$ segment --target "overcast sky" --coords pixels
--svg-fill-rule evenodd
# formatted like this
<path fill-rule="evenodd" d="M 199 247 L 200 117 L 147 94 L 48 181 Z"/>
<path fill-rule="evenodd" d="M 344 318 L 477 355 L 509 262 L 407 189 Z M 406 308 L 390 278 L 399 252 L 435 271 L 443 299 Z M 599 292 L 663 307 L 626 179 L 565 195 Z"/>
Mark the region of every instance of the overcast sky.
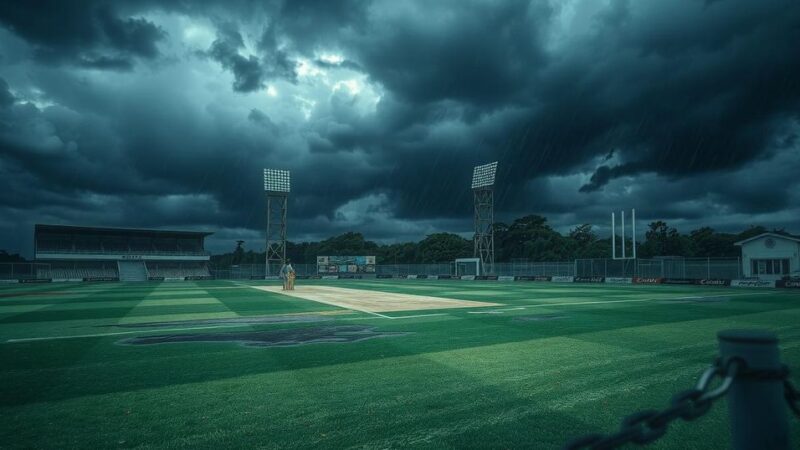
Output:
<path fill-rule="evenodd" d="M 263 248 L 264 209 L 262 167 L 291 169 L 293 179 L 289 210 L 290 240 L 319 239 L 352 229 L 381 242 L 416 240 L 438 230 L 468 234 L 472 223 L 471 169 L 474 165 L 499 160 L 495 210 L 502 221 L 530 213 L 545 215 L 562 232 L 579 223 L 593 223 L 606 233 L 611 209 L 636 208 L 641 225 L 660 218 L 684 231 L 705 225 L 738 231 L 753 223 L 800 233 L 800 2 L 795 0 L 341 1 L 0 1 L 0 248 L 31 255 L 33 223 L 209 230 L 216 233 L 208 245 L 215 252 L 232 249 L 237 238 L 247 240 L 246 248 Z"/>

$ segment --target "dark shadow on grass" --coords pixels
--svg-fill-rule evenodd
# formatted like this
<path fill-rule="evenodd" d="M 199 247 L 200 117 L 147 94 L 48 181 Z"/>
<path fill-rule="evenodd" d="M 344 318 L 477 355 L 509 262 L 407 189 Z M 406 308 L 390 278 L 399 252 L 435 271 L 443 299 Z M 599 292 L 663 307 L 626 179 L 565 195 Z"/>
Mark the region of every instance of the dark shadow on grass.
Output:
<path fill-rule="evenodd" d="M 376 327 L 370 326 L 348 325 L 346 326 L 309 327 L 275 330 L 239 332 L 199 333 L 189 333 L 143 336 L 125 339 L 117 343 L 127 345 L 145 345 L 204 342 L 209 343 L 237 343 L 247 347 L 283 347 L 322 343 L 346 343 L 357 342 L 369 339 L 404 336 L 410 333 L 400 332 L 390 332 L 378 331 Z"/>
<path fill-rule="evenodd" d="M 102 325 L 96 327 L 144 328 L 156 328 L 186 326 L 188 327 L 202 325 L 227 324 L 257 325 L 268 324 L 297 323 L 308 323 L 328 321 L 334 320 L 331 316 L 315 315 L 284 315 L 280 316 L 253 316 L 230 318 L 175 321 L 149 322 Z"/>

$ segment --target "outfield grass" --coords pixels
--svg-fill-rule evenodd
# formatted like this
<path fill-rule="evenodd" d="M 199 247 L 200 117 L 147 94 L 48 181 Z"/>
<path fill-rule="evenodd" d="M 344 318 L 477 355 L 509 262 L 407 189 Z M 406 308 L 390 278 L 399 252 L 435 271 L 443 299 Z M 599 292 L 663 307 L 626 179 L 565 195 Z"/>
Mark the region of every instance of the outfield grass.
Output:
<path fill-rule="evenodd" d="M 640 409 L 664 407 L 673 393 L 690 387 L 716 354 L 716 331 L 729 328 L 766 328 L 780 335 L 783 360 L 800 373 L 800 294 L 788 291 L 735 289 L 711 287 L 630 286 L 407 280 L 342 280 L 306 283 L 500 303 L 502 307 L 385 313 L 386 318 L 257 290 L 241 282 L 62 284 L 0 287 L 0 448 L 255 448 L 535 447 L 556 449 L 572 437 L 590 432 L 613 432 L 623 416 Z M 372 326 L 377 331 L 408 333 L 349 343 L 318 343 L 281 347 L 256 347 L 221 342 L 124 345 L 120 341 L 139 336 L 194 333 L 230 333 L 343 325 Z M 653 448 L 728 448 L 729 442 L 724 400 L 706 416 L 690 424 L 678 423 Z M 298 315 L 325 318 L 324 322 L 257 324 L 201 323 L 197 320 Z M 800 424 L 792 420 L 794 445 L 800 444 Z M 184 322 L 135 328 L 132 324 Z"/>

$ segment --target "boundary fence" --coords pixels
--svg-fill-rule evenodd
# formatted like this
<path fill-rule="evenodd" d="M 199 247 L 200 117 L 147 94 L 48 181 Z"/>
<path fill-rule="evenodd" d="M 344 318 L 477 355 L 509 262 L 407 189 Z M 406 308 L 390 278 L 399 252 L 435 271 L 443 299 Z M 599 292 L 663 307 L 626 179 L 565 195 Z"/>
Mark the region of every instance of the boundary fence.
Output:
<path fill-rule="evenodd" d="M 49 278 L 50 264 L 42 263 L 0 263 L 0 280 L 13 280 L 26 279 Z"/>
<path fill-rule="evenodd" d="M 621 260 L 605 259 L 575 259 L 575 276 L 584 277 L 632 277 L 682 279 L 739 279 L 743 278 L 740 258 L 656 258 L 652 259 Z"/>

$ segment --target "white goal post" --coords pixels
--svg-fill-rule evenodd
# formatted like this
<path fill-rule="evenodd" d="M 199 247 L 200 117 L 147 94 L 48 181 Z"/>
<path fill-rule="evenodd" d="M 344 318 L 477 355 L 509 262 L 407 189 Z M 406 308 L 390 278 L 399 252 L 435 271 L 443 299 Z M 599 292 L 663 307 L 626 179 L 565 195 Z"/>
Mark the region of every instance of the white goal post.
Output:
<path fill-rule="evenodd" d="M 481 271 L 480 258 L 457 258 L 455 261 L 455 276 L 458 277 L 466 275 L 481 275 Z"/>

